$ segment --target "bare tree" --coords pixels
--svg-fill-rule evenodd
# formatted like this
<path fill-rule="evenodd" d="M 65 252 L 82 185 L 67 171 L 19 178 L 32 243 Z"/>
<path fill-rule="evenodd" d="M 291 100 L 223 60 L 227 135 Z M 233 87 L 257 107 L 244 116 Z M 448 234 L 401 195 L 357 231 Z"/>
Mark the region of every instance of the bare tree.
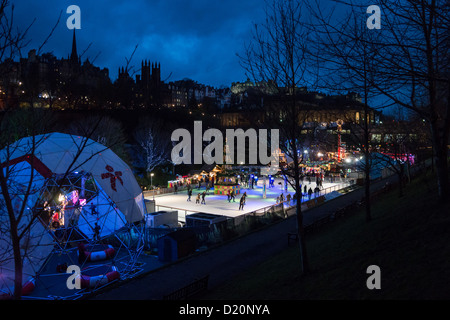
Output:
<path fill-rule="evenodd" d="M 37 235 L 33 233 L 37 225 L 41 224 L 39 218 L 42 213 L 35 209 L 37 199 L 42 187 L 46 173 L 42 173 L 42 164 L 39 159 L 40 155 L 37 151 L 48 135 L 33 134 L 29 137 L 15 142 L 2 149 L 0 153 L 0 185 L 1 189 L 0 200 L 1 207 L 0 212 L 1 232 L 8 237 L 7 245 L 0 246 L 0 257 L 6 254 L 6 259 L 14 259 L 15 282 L 14 287 L 14 298 L 19 300 L 22 294 L 23 270 L 25 260 L 34 260 L 29 258 L 30 252 L 39 250 L 40 243 L 31 241 Z M 84 154 L 85 150 L 95 142 L 87 137 L 81 137 L 72 137 L 74 149 L 67 161 L 64 173 L 59 176 L 59 184 L 55 187 L 60 190 L 64 179 L 98 154 L 108 149 L 107 147 L 89 155 Z M 56 193 L 49 197 L 57 197 Z M 49 202 L 56 200 L 48 198 Z"/>
<path fill-rule="evenodd" d="M 415 112 L 429 124 L 436 164 L 438 191 L 440 202 L 446 202 L 449 198 L 448 161 L 448 143 L 450 123 L 449 99 L 449 30 L 450 8 L 447 0 L 397 0 L 391 1 L 383 0 L 379 2 L 383 13 L 381 21 L 381 30 L 368 30 L 369 34 L 376 38 L 357 39 L 347 26 L 361 24 L 360 20 L 345 19 L 337 21 L 330 19 L 322 19 L 322 25 L 327 32 L 335 34 L 333 46 L 342 50 L 351 50 L 356 44 L 355 40 L 360 39 L 359 46 L 364 43 L 370 47 L 370 63 L 375 69 L 367 69 L 364 65 L 350 64 L 346 55 L 336 55 L 335 60 L 351 68 L 352 73 L 361 78 L 367 78 L 367 86 L 386 99 L 390 105 L 396 104 Z M 364 12 L 371 3 L 367 1 L 335 1 L 346 6 L 350 11 L 361 17 L 367 18 Z M 315 12 L 317 16 L 322 18 L 326 16 L 317 5 Z"/>
<path fill-rule="evenodd" d="M 358 114 L 357 118 L 341 120 L 352 123 L 353 131 L 357 133 L 352 135 L 352 140 L 362 151 L 364 155 L 361 167 L 364 171 L 365 201 L 366 221 L 371 221 L 371 205 L 370 201 L 371 171 L 373 166 L 371 154 L 373 150 L 371 138 L 371 132 L 374 120 L 373 115 L 373 108 L 369 107 L 370 101 L 379 94 L 373 87 L 373 83 L 379 81 L 376 75 L 378 67 L 374 61 L 374 57 L 378 55 L 377 48 L 373 45 L 379 41 L 380 34 L 368 29 L 366 23 L 367 16 L 366 12 L 367 6 L 362 5 L 353 7 L 347 7 L 347 11 L 343 10 L 341 1 L 333 1 L 341 4 L 340 19 L 336 18 L 336 7 L 330 6 L 330 0 L 327 5 L 325 9 L 323 1 L 315 0 L 309 7 L 311 14 L 310 28 L 315 31 L 315 38 L 312 44 L 312 53 L 315 53 L 315 62 L 321 65 L 322 75 L 319 86 L 329 91 L 357 92 L 362 98 L 362 110 Z"/>
<path fill-rule="evenodd" d="M 170 157 L 170 151 L 172 147 L 172 143 L 170 142 L 170 138 L 164 126 L 164 122 L 154 118 L 145 117 L 140 123 L 134 131 L 134 138 L 142 152 L 137 153 L 147 172 L 149 174 L 158 166 L 166 163 Z"/>
<path fill-rule="evenodd" d="M 306 47 L 308 40 L 308 33 L 303 24 L 304 17 L 303 2 L 294 0 L 282 1 L 266 1 L 266 19 L 261 25 L 255 24 L 252 41 L 246 47 L 244 54 L 239 57 L 243 67 L 263 92 L 268 90 L 275 92 L 276 100 L 265 102 L 263 107 L 264 115 L 264 125 L 279 129 L 280 137 L 280 149 L 293 161 L 289 166 L 282 168 L 282 173 L 288 177 L 296 193 L 296 200 L 297 228 L 300 252 L 300 268 L 303 275 L 309 271 L 309 264 L 303 226 L 303 214 L 301 209 L 300 164 L 303 159 L 303 153 L 298 153 L 304 146 L 302 140 L 301 131 L 307 111 L 303 104 L 296 98 L 298 94 L 307 83 L 309 73 Z"/>
<path fill-rule="evenodd" d="M 0 240 L 0 263 L 10 260 L 14 260 L 14 299 L 20 299 L 22 295 L 23 269 L 25 260 L 29 253 L 37 249 L 31 247 L 32 229 L 38 223 L 39 214 L 34 211 L 32 206 L 39 188 L 38 180 L 42 180 L 42 175 L 38 175 L 39 157 L 36 151 L 45 139 L 49 122 L 43 117 L 44 113 L 34 108 L 34 101 L 39 83 L 33 83 L 27 98 L 30 103 L 26 110 L 17 110 L 18 104 L 10 99 L 19 84 L 14 59 L 21 56 L 21 50 L 27 45 L 26 34 L 31 25 L 23 31 L 17 29 L 14 23 L 14 6 L 10 4 L 8 0 L 0 0 L 0 59 L 2 67 L 1 89 L 4 94 L 3 105 L 3 113 L 0 120 L 0 140 L 1 144 L 0 159 L 0 217 L 1 233 L 8 241 Z M 77 149 L 69 162 L 62 180 L 81 165 L 79 159 L 83 152 L 92 142 L 89 138 L 97 127 L 94 126 L 88 136 L 73 142 Z M 92 154 L 87 157 L 83 163 L 90 160 L 96 154 Z M 20 138 L 29 137 L 24 144 Z M 44 43 L 48 40 L 48 36 Z"/>
<path fill-rule="evenodd" d="M 411 127 L 408 122 L 399 118 L 388 121 L 383 124 L 382 135 L 381 141 L 379 142 L 381 147 L 380 152 L 384 155 L 379 158 L 383 166 L 398 176 L 399 197 L 403 196 L 404 179 L 406 174 L 405 166 L 409 166 L 410 160 L 408 146 L 410 146 L 413 139 L 411 132 Z"/>
<path fill-rule="evenodd" d="M 109 148 L 122 159 L 127 159 L 128 156 L 125 147 L 126 140 L 123 127 L 121 123 L 113 118 L 108 116 L 98 115 L 91 115 L 75 121 L 71 123 L 65 132 L 72 134 L 77 134 L 85 137 L 89 137 L 93 140 Z"/>

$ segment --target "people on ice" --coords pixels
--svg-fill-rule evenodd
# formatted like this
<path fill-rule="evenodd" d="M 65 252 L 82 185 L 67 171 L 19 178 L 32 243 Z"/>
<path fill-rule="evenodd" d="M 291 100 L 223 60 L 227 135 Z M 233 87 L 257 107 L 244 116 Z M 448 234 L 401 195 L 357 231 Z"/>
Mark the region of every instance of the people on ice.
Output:
<path fill-rule="evenodd" d="M 239 210 L 242 210 L 240 209 L 244 210 L 245 201 L 245 197 L 243 194 L 242 197 L 240 199 Z"/>
<path fill-rule="evenodd" d="M 205 199 L 206 193 L 206 191 L 204 191 L 201 196 L 202 198 L 201 204 L 205 204 L 206 205 Z"/>

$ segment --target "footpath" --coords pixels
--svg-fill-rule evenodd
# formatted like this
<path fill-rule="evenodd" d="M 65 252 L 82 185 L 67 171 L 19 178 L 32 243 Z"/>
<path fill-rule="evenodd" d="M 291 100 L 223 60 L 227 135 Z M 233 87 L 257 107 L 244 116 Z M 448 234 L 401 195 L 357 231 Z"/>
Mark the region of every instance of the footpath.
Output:
<path fill-rule="evenodd" d="M 250 269 L 286 248 L 288 244 L 287 234 L 296 230 L 296 215 L 292 215 L 287 218 L 275 224 L 228 242 L 219 246 L 196 254 L 136 278 L 91 297 L 90 300 L 161 300 L 165 296 L 199 279 L 209 276 L 208 287 L 210 289 L 222 284 L 241 272 Z M 325 202 L 320 206 L 309 209 L 304 212 L 304 226 L 311 225 L 315 222 L 326 217 L 340 209 L 361 200 L 364 195 L 364 187 Z M 385 179 L 371 183 L 371 193 L 376 193 L 385 187 L 386 182 L 395 183 L 397 179 L 394 175 Z"/>

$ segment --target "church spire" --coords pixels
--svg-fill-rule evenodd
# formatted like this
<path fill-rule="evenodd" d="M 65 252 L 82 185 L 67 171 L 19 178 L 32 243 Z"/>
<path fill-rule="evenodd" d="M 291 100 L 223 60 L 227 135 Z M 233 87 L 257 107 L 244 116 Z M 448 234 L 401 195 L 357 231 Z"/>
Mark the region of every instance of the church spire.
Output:
<path fill-rule="evenodd" d="M 70 58 L 71 61 L 78 64 L 79 62 L 79 58 L 77 52 L 77 47 L 76 40 L 75 29 L 73 29 L 73 35 L 72 50 Z"/>

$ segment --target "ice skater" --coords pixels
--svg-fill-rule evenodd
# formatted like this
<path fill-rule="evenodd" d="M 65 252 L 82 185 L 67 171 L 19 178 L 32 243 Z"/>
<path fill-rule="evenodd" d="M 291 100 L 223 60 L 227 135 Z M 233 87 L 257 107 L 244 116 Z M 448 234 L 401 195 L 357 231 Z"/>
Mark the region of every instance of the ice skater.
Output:
<path fill-rule="evenodd" d="M 317 185 L 316 188 L 314 190 L 315 197 L 318 197 L 320 193 L 320 189 Z"/>
<path fill-rule="evenodd" d="M 199 204 L 200 202 L 200 195 L 201 197 L 200 193 L 198 193 L 196 199 L 196 204 Z"/>
<path fill-rule="evenodd" d="M 286 197 L 287 205 L 290 206 L 291 204 L 291 195 L 288 193 Z"/>
<path fill-rule="evenodd" d="M 242 210 L 240 209 L 244 210 L 245 200 L 245 196 L 243 195 L 240 200 L 239 210 Z"/>
<path fill-rule="evenodd" d="M 205 199 L 206 193 L 206 192 L 205 190 L 202 194 L 202 199 L 201 204 L 205 204 L 206 205 Z"/>
<path fill-rule="evenodd" d="M 192 189 L 188 189 L 188 197 L 187 201 L 191 201 L 192 191 Z"/>

